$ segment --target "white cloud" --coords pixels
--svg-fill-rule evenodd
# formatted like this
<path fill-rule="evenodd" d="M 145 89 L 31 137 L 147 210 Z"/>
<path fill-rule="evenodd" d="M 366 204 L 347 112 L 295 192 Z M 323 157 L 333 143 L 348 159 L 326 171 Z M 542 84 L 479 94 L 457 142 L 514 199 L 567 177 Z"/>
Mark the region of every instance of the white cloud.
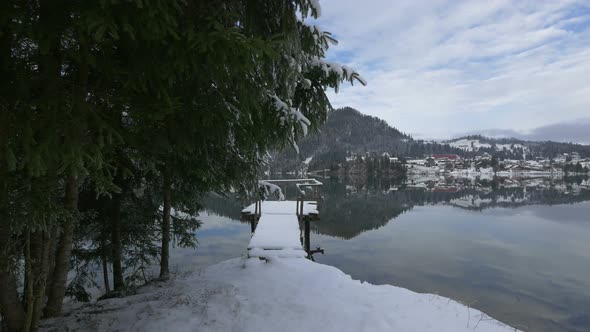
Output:
<path fill-rule="evenodd" d="M 354 66 L 370 82 L 367 87 L 344 88 L 339 94 L 330 96 L 334 106 L 352 106 L 365 113 L 380 117 L 402 130 L 430 137 L 447 137 L 453 133 L 489 128 L 499 128 L 523 131 L 557 122 L 590 117 L 590 3 L 586 1 L 511 1 L 507 0 L 469 1 L 409 1 L 367 0 L 363 1 L 325 0 L 320 25 L 325 29 L 334 33 L 341 43 L 328 53 L 331 58 Z"/>

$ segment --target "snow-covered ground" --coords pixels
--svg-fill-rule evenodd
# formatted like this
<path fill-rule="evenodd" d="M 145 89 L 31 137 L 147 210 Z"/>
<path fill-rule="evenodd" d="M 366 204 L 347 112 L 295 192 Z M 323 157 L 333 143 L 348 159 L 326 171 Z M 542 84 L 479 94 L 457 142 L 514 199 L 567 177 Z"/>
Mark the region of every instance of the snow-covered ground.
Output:
<path fill-rule="evenodd" d="M 187 271 L 179 274 L 171 281 L 155 283 L 140 289 L 138 294 L 125 298 L 104 300 L 69 313 L 63 317 L 45 321 L 41 330 L 48 331 L 254 331 L 339 331 L 438 331 L 516 331 L 478 311 L 446 298 L 430 294 L 420 294 L 401 288 L 388 285 L 377 286 L 355 280 L 338 269 L 301 258 L 273 258 L 267 262 L 257 259 L 236 258 L 216 264 L 202 270 Z"/>
<path fill-rule="evenodd" d="M 482 179 L 487 179 L 492 180 L 494 176 L 494 172 L 493 168 L 489 167 L 490 168 L 481 168 L 479 169 L 473 168 L 458 170 L 454 170 L 448 173 L 452 176 L 458 178 L 473 178 L 478 177 Z"/>

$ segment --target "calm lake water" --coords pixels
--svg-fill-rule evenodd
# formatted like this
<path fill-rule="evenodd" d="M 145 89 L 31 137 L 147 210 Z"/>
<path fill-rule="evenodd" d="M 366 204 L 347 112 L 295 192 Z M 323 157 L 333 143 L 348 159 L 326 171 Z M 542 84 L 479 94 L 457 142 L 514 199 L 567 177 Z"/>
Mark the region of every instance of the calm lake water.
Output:
<path fill-rule="evenodd" d="M 404 183 L 386 183 L 352 184 L 333 179 L 320 179 L 325 184 L 322 190 L 324 199 L 320 206 L 321 220 L 313 224 L 312 247 L 320 246 L 326 249 L 326 255 L 314 255 L 316 261 L 337 267 L 354 278 L 377 284 L 392 284 L 420 292 L 440 294 L 481 310 L 499 320 L 526 331 L 590 331 L 590 189 L 587 180 L 578 179 L 566 182 L 547 179 L 501 180 L 412 179 Z M 173 261 L 204 266 L 227 259 L 243 255 L 250 236 L 249 224 L 239 222 L 240 202 L 211 196 L 207 202 L 207 212 L 202 214 L 203 226 L 196 234 L 200 244 L 197 250 L 175 250 Z"/>

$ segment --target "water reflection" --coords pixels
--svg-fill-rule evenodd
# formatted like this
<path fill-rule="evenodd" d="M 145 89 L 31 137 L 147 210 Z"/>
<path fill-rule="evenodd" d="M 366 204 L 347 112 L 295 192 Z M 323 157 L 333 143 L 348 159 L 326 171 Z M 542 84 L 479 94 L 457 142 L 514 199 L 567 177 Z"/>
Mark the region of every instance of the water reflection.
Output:
<path fill-rule="evenodd" d="M 458 300 L 519 328 L 532 331 L 590 331 L 590 277 L 590 190 L 588 179 L 581 178 L 561 180 L 549 179 L 469 179 L 415 178 L 405 182 L 375 181 L 362 182 L 325 179 L 322 191 L 324 199 L 320 207 L 321 220 L 314 224 L 313 245 L 325 247 L 328 254 L 315 256 L 317 261 L 336 266 L 356 278 L 378 284 L 385 283 L 397 285 L 421 292 L 438 293 Z M 206 206 L 217 213 L 237 220 L 241 206 L 238 201 L 230 202 L 211 196 Z M 245 246 L 244 236 L 235 239 Z"/>
<path fill-rule="evenodd" d="M 363 184 L 353 184 L 333 179 L 326 181 L 322 190 L 325 198 L 321 207 L 321 222 L 314 225 L 316 232 L 346 239 L 352 238 L 366 231 L 375 229 L 383 226 L 393 219 L 417 206 L 442 204 L 464 209 L 480 211 L 496 207 L 513 208 L 529 205 L 550 205 L 590 201 L 590 184 L 587 179 L 576 178 L 569 181 L 548 179 L 497 179 L 493 180 L 438 178 L 418 178 L 410 181 L 400 183 L 382 182 L 370 182 Z"/>

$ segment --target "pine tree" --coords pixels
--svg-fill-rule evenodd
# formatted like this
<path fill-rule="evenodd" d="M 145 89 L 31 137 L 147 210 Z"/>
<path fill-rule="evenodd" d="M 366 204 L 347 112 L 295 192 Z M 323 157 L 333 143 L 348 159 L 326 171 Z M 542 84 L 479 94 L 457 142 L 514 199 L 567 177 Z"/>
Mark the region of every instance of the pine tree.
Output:
<path fill-rule="evenodd" d="M 123 256 L 124 249 L 141 242 L 128 228 L 134 219 L 123 214 L 123 208 L 145 208 L 145 216 L 160 216 L 161 226 L 147 219 L 145 229 L 161 229 L 161 277 L 168 275 L 168 243 L 173 235 L 189 246 L 192 238 L 188 236 L 199 224 L 192 216 L 200 208 L 199 201 L 204 192 L 246 188 L 251 185 L 267 151 L 288 146 L 297 149 L 296 140 L 323 122 L 331 107 L 325 93 L 327 87 L 338 89 L 343 81 L 365 83 L 351 68 L 323 60 L 328 46 L 336 42 L 331 35 L 305 21 L 309 16 L 317 17 L 320 11 L 316 1 L 237 1 L 201 2 L 176 0 L 144 3 L 115 1 L 85 2 L 46 1 L 30 2 L 11 0 L 2 3 L 0 26 L 0 55 L 3 77 L 0 87 L 1 190 L 0 196 L 2 243 L 11 243 L 0 254 L 0 304 L 8 325 L 15 330 L 35 330 L 41 315 L 52 316 L 59 314 L 68 288 L 66 284 L 73 244 L 80 231 L 93 224 L 101 226 L 95 237 L 99 244 L 93 260 L 100 254 L 103 266 L 113 263 L 116 282 L 120 287 L 124 267 L 136 265 Z M 82 218 L 80 193 L 90 189 L 97 197 L 87 211 L 102 211 L 99 219 Z M 22 302 L 17 290 L 15 258 L 24 258 L 26 277 Z M 152 247 L 141 247 L 147 255 L 137 255 L 139 264 L 157 255 Z M 133 191 L 147 189 L 151 196 L 135 200 Z M 76 258 L 91 253 L 76 251 Z M 189 217 L 174 216 L 172 209 Z M 152 239 L 148 233 L 141 233 L 142 239 Z"/>

